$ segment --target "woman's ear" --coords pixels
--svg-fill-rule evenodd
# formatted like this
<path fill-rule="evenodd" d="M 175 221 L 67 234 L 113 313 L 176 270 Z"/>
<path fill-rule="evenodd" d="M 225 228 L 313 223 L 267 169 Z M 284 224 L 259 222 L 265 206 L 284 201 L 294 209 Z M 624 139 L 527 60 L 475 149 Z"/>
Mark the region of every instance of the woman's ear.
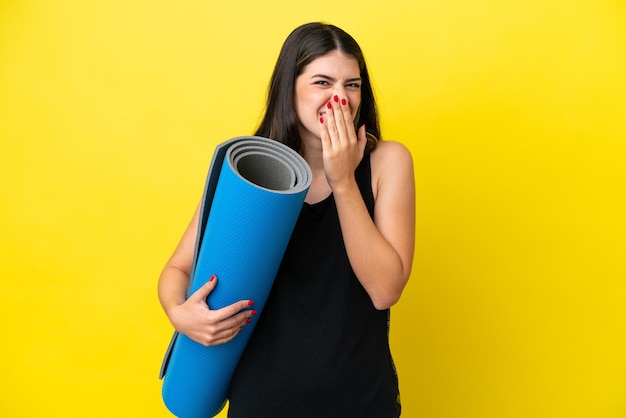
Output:
<path fill-rule="evenodd" d="M 368 135 L 365 124 L 362 124 L 358 130 L 357 128 L 357 141 L 359 148 L 360 155 L 362 156 L 367 145 L 368 139 L 367 137 Z"/>
<path fill-rule="evenodd" d="M 355 131 L 357 131 L 358 133 L 359 127 L 360 111 L 361 107 L 360 104 L 354 116 L 353 120 Z"/>

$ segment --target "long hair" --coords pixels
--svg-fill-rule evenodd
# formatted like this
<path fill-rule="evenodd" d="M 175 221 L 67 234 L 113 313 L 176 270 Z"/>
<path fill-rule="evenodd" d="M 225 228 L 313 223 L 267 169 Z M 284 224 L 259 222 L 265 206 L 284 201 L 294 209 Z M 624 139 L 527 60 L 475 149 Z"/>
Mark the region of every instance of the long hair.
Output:
<path fill-rule="evenodd" d="M 357 128 L 365 124 L 367 132 L 366 152 L 372 151 L 381 137 L 378 114 L 370 79 L 361 49 L 356 41 L 347 33 L 338 27 L 324 23 L 316 22 L 302 25 L 294 30 L 287 38 L 282 47 L 269 84 L 265 112 L 262 120 L 255 134 L 273 139 L 285 144 L 298 152 L 302 152 L 302 143 L 298 130 L 298 123 L 294 103 L 296 78 L 301 74 L 306 66 L 315 59 L 330 52 L 337 50 L 357 60 L 360 69 L 361 85 L 361 103 L 356 124 Z"/>

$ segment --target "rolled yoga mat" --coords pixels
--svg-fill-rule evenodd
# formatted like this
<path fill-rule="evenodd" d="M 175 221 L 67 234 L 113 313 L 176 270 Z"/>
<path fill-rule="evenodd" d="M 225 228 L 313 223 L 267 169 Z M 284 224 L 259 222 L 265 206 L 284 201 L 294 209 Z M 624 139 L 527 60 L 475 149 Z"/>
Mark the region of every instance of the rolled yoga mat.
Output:
<path fill-rule="evenodd" d="M 312 179 L 312 173 L 305 160 L 295 151 L 276 141 L 260 137 L 238 137 L 224 142 L 216 148 L 209 171 L 202 201 L 190 283 L 189 295 L 196 291 L 215 273 L 218 278 L 218 284 L 208 298 L 208 304 L 211 309 L 218 309 L 240 300 L 254 300 L 254 309 L 261 314 L 299 214 Z M 204 418 L 216 416 L 225 406 L 230 379 L 257 322 L 255 318 L 233 339 L 225 344 L 206 347 L 179 333 L 174 334 L 161 368 L 163 400 L 168 409 L 176 416 L 186 418 Z"/>

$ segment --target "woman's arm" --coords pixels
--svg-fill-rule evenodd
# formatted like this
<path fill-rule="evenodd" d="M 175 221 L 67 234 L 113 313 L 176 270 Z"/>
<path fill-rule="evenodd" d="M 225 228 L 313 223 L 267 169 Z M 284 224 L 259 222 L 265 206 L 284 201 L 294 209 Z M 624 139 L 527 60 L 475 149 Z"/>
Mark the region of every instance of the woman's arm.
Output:
<path fill-rule="evenodd" d="M 250 317 L 254 315 L 255 311 L 245 309 L 252 305 L 252 301 L 242 300 L 218 310 L 211 310 L 207 304 L 206 299 L 218 282 L 216 275 L 188 298 L 185 297 L 188 290 L 198 223 L 199 213 L 199 207 L 195 213 L 180 242 L 165 266 L 160 276 L 158 286 L 158 294 L 162 307 L 175 329 L 197 342 L 206 346 L 221 344 L 229 341 L 236 336 L 242 326 L 250 322 Z"/>
<path fill-rule="evenodd" d="M 334 195 L 345 245 L 352 268 L 377 309 L 386 309 L 398 301 L 410 275 L 413 260 L 415 225 L 415 189 L 412 157 L 408 149 L 398 142 L 381 141 L 371 155 L 373 189 L 375 198 L 374 221 L 370 217 L 354 177 L 354 171 L 362 157 L 366 139 L 364 126 L 360 128 L 357 135 L 351 127 L 352 116 L 349 112 L 348 107 L 333 103 L 327 114 L 327 121 L 320 121 L 326 175 Z"/>
<path fill-rule="evenodd" d="M 415 197 L 413 165 L 410 153 L 404 146 L 396 142 L 381 141 L 371 156 L 375 195 L 374 221 L 372 221 L 356 184 L 345 187 L 334 192 L 345 245 L 352 267 L 361 283 L 370 296 L 377 309 L 386 309 L 398 301 L 410 275 L 413 260 L 415 224 Z"/>

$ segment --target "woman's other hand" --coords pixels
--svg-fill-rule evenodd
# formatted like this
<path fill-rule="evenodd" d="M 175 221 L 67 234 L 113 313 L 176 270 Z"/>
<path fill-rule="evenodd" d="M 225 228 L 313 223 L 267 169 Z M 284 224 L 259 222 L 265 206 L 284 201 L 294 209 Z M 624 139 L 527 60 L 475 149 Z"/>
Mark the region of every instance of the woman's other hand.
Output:
<path fill-rule="evenodd" d="M 256 311 L 246 309 L 253 305 L 253 300 L 242 300 L 220 309 L 212 310 L 207 303 L 207 298 L 214 289 L 217 283 L 217 279 L 215 275 L 182 303 L 171 308 L 168 314 L 170 320 L 177 331 L 187 336 L 191 339 L 205 346 L 219 345 L 230 341 L 241 331 L 242 327 L 251 322 L 251 317 L 255 315 Z"/>

